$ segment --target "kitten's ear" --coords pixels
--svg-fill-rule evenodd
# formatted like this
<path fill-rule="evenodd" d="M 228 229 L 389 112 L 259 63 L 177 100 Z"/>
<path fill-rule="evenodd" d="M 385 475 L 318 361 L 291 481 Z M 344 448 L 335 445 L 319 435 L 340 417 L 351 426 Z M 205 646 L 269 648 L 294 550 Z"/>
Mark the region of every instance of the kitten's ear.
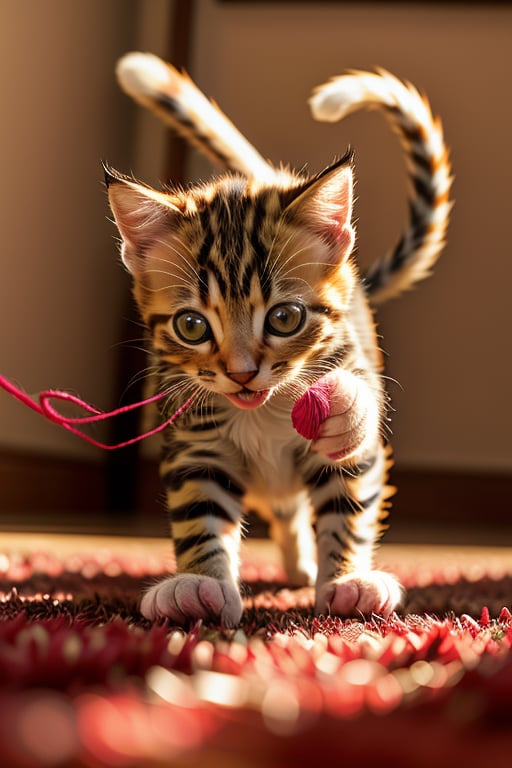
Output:
<path fill-rule="evenodd" d="M 157 238 L 161 237 L 163 232 L 169 225 L 173 217 L 179 214 L 179 209 L 173 205 L 168 196 L 139 183 L 122 175 L 108 167 L 104 166 L 106 184 L 108 192 L 110 206 L 122 239 L 122 259 L 129 271 L 133 274 L 140 272 L 143 268 L 144 252 Z"/>
<path fill-rule="evenodd" d="M 355 231 L 351 222 L 353 203 L 353 180 L 352 153 L 348 153 L 345 157 L 330 166 L 308 182 L 305 187 L 299 188 L 297 196 L 286 208 L 286 212 L 297 218 L 322 237 L 331 248 L 332 256 L 332 263 L 339 263 L 349 256 L 353 248 L 355 240 Z"/>

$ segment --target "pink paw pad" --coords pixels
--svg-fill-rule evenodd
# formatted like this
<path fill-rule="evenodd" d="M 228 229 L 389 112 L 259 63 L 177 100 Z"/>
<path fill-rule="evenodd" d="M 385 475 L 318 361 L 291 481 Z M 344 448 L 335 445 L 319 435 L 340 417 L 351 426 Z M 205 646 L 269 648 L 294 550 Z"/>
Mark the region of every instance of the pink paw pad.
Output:
<path fill-rule="evenodd" d="M 162 618 L 169 618 L 181 624 L 190 619 L 216 620 L 229 627 L 234 626 L 239 623 L 242 613 L 242 604 L 239 592 L 233 585 L 226 581 L 220 581 L 210 577 L 191 574 L 181 574 L 167 578 L 151 587 L 142 598 L 140 609 L 144 617 L 151 620 Z"/>
<path fill-rule="evenodd" d="M 385 572 L 372 571 L 368 573 L 359 575 L 355 574 L 346 575 L 331 583 L 323 585 L 318 591 L 316 608 L 319 613 L 328 613 L 346 617 L 353 616 L 368 616 L 376 614 L 386 618 L 394 611 L 401 601 L 403 595 L 401 586 L 392 575 Z"/>

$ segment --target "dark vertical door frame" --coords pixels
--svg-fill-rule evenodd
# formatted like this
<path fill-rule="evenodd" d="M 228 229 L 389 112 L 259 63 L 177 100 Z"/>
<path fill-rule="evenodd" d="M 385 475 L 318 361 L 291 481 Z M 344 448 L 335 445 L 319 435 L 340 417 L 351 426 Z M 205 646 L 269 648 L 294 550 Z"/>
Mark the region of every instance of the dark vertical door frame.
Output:
<path fill-rule="evenodd" d="M 137 500 L 144 495 L 137 490 L 141 478 L 139 444 L 133 445 L 108 453 L 105 465 L 107 493 L 107 505 L 111 516 L 133 514 L 137 512 Z M 122 341 L 117 368 L 116 402 L 121 404 L 140 400 L 144 397 L 143 382 L 138 375 L 140 371 L 147 367 L 147 357 L 143 350 L 128 343 L 129 339 L 133 337 L 133 329 L 140 323 L 131 295 L 126 300 L 127 310 Z M 178 68 L 187 69 L 190 59 L 190 50 L 195 12 L 196 0 L 175 0 L 171 27 L 169 34 L 166 58 Z M 178 184 L 183 181 L 186 162 L 187 146 L 183 140 L 169 132 L 169 137 L 162 175 L 168 180 Z M 139 433 L 141 426 L 140 411 L 133 411 L 113 421 L 109 437 L 110 441 L 115 444 L 125 441 Z M 148 499 L 148 504 L 154 503 L 154 499 Z"/>
<path fill-rule="evenodd" d="M 196 9 L 196 0 L 176 0 L 173 22 L 169 42 L 169 59 L 177 69 L 189 70 L 191 57 L 190 56 Z M 180 183 L 184 180 L 188 146 L 184 140 L 170 131 L 164 169 L 165 173 L 165 178 L 174 183 Z"/>

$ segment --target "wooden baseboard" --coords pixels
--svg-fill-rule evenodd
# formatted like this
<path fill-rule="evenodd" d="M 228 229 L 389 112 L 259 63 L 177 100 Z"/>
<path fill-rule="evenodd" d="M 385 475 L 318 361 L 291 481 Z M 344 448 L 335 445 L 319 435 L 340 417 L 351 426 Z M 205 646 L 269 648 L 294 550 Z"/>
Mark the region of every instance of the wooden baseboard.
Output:
<path fill-rule="evenodd" d="M 75 510 L 104 509 L 106 502 L 106 478 L 103 464 L 85 460 L 71 459 L 61 456 L 50 456 L 36 453 L 13 451 L 4 448 L 0 452 L 0 510 L 4 511 L 8 510 L 21 511 L 30 509 L 39 510 Z"/>
<path fill-rule="evenodd" d="M 50 456 L 41 454 L 0 449 L 0 531 L 40 531 L 151 536 L 166 536 L 167 528 L 165 509 L 156 502 L 156 493 L 149 492 L 146 505 L 142 506 L 144 475 L 151 476 L 151 470 L 138 465 L 132 454 L 119 452 L 114 464 L 106 456 L 99 462 L 71 459 L 64 456 Z M 136 489 L 130 504 L 121 505 L 118 499 L 125 500 L 125 486 Z M 155 475 L 150 486 L 156 489 L 158 485 L 157 469 L 155 464 Z M 115 484 L 122 484 L 117 494 Z"/>
<path fill-rule="evenodd" d="M 158 475 L 157 462 L 145 460 L 133 461 L 133 456 L 127 455 L 124 464 L 121 454 L 117 457 L 114 475 L 108 461 L 100 463 L 16 452 L 3 449 L 0 453 L 0 527 L 42 530 L 49 526 L 53 529 L 144 534 L 148 536 L 165 535 L 167 528 L 164 498 Z M 404 527 L 427 526 L 441 530 L 446 527 L 458 529 L 462 536 L 468 528 L 512 528 L 511 500 L 512 496 L 512 475 L 394 467 L 390 481 L 399 489 L 392 502 L 391 531 Z M 129 482 L 134 490 L 130 504 L 124 507 L 112 502 L 112 486 Z M 251 524 L 252 534 L 261 535 L 265 528 L 255 519 Z"/>
<path fill-rule="evenodd" d="M 398 490 L 393 498 L 390 520 L 391 532 L 415 528 L 431 528 L 440 531 L 451 529 L 455 538 L 457 528 L 463 538 L 469 529 L 473 531 L 488 528 L 496 530 L 505 527 L 509 529 L 509 538 L 512 534 L 512 475 L 500 473 L 478 473 L 444 469 L 417 469 L 397 466 L 393 468 L 390 481 Z M 137 507 L 143 513 L 157 512 L 160 516 L 165 507 L 163 494 L 158 475 L 157 463 L 146 461 L 140 469 L 141 481 L 138 486 Z M 251 532 L 259 536 L 266 531 L 266 526 L 257 519 L 251 519 Z"/>
<path fill-rule="evenodd" d="M 393 515 L 395 519 L 423 522 L 441 522 L 462 524 L 499 525 L 503 524 L 512 526 L 512 474 L 498 473 L 479 473 L 440 469 L 418 469 L 395 467 L 391 475 L 391 481 L 398 489 L 393 502 Z"/>

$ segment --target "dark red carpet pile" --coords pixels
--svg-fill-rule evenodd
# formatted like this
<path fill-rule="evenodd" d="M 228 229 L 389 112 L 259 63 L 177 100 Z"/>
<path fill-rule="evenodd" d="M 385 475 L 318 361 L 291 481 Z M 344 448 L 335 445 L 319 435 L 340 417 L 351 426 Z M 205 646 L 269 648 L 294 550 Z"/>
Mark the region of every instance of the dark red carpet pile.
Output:
<path fill-rule="evenodd" d="M 279 567 L 260 562 L 245 562 L 246 608 L 240 629 L 232 631 L 203 623 L 181 628 L 164 623 L 152 625 L 137 612 L 140 589 L 167 568 L 155 555 L 122 557 L 104 551 L 62 557 L 41 553 L 0 552 L 0 764 L 1 768 L 151 766 L 265 767 L 316 764 L 405 768 L 472 765 L 512 759 L 512 574 L 506 567 L 490 570 L 480 561 L 468 569 L 450 562 L 432 568 L 389 564 L 409 590 L 403 610 L 386 620 L 364 621 L 312 616 L 312 591 L 285 589 Z"/>

